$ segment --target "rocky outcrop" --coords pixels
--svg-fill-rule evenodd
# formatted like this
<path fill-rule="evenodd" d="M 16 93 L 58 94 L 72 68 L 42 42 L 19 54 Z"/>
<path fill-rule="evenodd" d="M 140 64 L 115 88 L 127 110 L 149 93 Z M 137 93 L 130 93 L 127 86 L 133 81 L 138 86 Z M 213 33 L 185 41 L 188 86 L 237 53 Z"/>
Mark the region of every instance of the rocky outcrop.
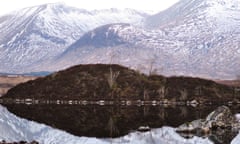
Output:
<path fill-rule="evenodd" d="M 208 115 L 205 119 L 201 119 L 195 120 L 191 122 L 185 123 L 176 128 L 176 131 L 180 133 L 202 133 L 209 133 L 212 131 L 216 131 L 224 129 L 237 130 L 239 130 L 240 128 L 240 124 L 236 117 L 232 114 L 229 108 L 225 106 L 221 106 L 219 107 Z"/>

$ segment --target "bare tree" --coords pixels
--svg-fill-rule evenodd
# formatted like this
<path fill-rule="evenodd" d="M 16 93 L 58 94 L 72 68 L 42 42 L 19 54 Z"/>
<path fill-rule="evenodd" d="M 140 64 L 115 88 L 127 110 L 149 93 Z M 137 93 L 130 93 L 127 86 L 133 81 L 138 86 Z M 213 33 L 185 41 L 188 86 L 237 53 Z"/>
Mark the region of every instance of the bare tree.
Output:
<path fill-rule="evenodd" d="M 181 111 L 179 115 L 184 118 L 187 117 L 188 113 L 187 108 L 185 107 L 179 107 L 180 112 Z"/>
<path fill-rule="evenodd" d="M 115 72 L 114 73 L 111 67 L 110 68 L 110 72 L 108 76 L 107 75 L 107 80 L 110 88 L 112 91 L 111 96 L 113 99 L 113 90 L 115 83 L 116 85 L 116 80 L 118 77 L 120 73 L 119 71 Z"/>
<path fill-rule="evenodd" d="M 118 133 L 119 132 L 117 126 L 116 126 L 114 118 L 111 116 L 110 116 L 107 127 L 108 127 L 110 134 L 109 132 L 110 136 L 111 138 L 113 135 Z"/>
<path fill-rule="evenodd" d="M 165 110 L 165 109 L 166 108 L 160 107 L 159 111 L 158 116 L 161 120 L 165 121 L 166 117 L 167 119 L 168 114 Z"/>
<path fill-rule="evenodd" d="M 184 90 L 180 90 L 180 98 L 178 98 L 182 101 L 186 101 L 188 96 L 188 93 L 186 89 L 182 89 Z"/>
<path fill-rule="evenodd" d="M 117 79 L 120 73 L 119 71 L 115 72 L 112 71 L 112 68 L 110 68 L 110 73 L 107 78 L 108 82 L 110 88 L 114 88 L 113 87 L 116 82 L 116 78 Z"/>
<path fill-rule="evenodd" d="M 161 86 L 163 87 L 160 87 L 157 91 L 159 95 L 160 100 L 161 99 L 164 99 L 166 94 L 166 90 L 165 86 Z"/>
<path fill-rule="evenodd" d="M 155 75 L 161 73 L 159 72 L 163 72 L 163 65 L 159 66 L 161 65 L 158 65 L 157 61 L 158 63 L 158 59 L 159 60 L 157 55 L 155 53 L 151 58 L 147 60 L 148 67 L 147 65 L 147 67 L 149 76 L 150 75 Z"/>
<path fill-rule="evenodd" d="M 120 53 L 117 49 L 116 51 L 112 50 L 111 49 L 109 56 L 110 54 L 110 64 L 113 64 L 115 60 L 115 63 L 119 63 L 120 56 L 119 58 L 120 54 Z"/>
<path fill-rule="evenodd" d="M 157 73 L 157 69 L 155 67 L 154 69 L 154 64 L 155 64 L 157 60 L 157 56 L 155 55 L 153 55 L 153 57 L 149 59 L 149 75 L 152 75 L 154 73 L 152 72 Z"/>
<path fill-rule="evenodd" d="M 149 99 L 149 94 L 147 89 L 144 89 L 144 93 L 143 98 L 144 96 L 144 101 L 150 100 Z"/>
<path fill-rule="evenodd" d="M 203 90 L 202 86 L 199 86 L 195 88 L 195 95 L 198 96 L 203 95 Z"/>

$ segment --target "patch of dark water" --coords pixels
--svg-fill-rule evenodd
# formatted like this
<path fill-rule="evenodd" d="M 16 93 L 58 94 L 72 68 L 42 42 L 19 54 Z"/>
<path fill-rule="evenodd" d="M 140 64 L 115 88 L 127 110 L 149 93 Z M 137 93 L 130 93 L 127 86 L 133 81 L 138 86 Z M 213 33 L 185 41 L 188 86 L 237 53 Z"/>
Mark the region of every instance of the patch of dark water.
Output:
<path fill-rule="evenodd" d="M 9 111 L 20 117 L 24 118 L 48 125 L 68 132 L 77 136 L 100 137 L 117 137 L 125 135 L 133 131 L 141 130 L 141 128 L 149 128 L 143 130 L 147 130 L 153 128 L 159 128 L 163 126 L 167 126 L 176 127 L 186 122 L 189 122 L 197 119 L 204 118 L 211 112 L 219 106 L 203 106 L 199 107 L 183 106 L 153 106 L 149 105 L 145 106 L 129 105 L 131 106 L 113 105 L 106 105 L 102 106 L 98 105 L 75 105 L 63 104 L 59 105 L 55 104 L 36 104 L 32 105 L 20 104 L 3 104 Z M 230 143 L 233 138 L 236 134 L 228 131 L 224 132 L 223 130 L 222 134 L 214 134 L 202 136 L 203 137 L 208 137 L 216 144 L 221 144 Z M 239 112 L 239 106 L 235 106 L 230 108 L 234 114 Z"/>

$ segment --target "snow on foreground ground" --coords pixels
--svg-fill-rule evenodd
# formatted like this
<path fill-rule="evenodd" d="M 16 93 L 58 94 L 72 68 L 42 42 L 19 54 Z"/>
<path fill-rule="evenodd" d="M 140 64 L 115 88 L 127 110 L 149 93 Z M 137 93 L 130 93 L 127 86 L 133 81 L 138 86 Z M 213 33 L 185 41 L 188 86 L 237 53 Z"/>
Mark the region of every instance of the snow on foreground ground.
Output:
<path fill-rule="evenodd" d="M 68 144 L 108 144 L 112 143 L 131 144 L 156 144 L 154 143 L 163 144 L 212 144 L 211 140 L 195 137 L 192 139 L 185 139 L 178 135 L 174 130 L 174 128 L 166 127 L 161 128 L 157 129 L 154 129 L 149 132 L 142 133 L 138 132 L 131 133 L 125 136 L 119 138 L 111 139 L 102 139 L 83 137 L 78 137 L 57 129 L 52 128 L 48 126 L 31 121 L 26 120 L 18 117 L 11 113 L 5 108 L 0 105 L 0 141 L 5 140 L 9 142 L 24 140 L 25 141 L 31 141 L 35 140 L 43 144 L 57 144 L 61 143 Z M 232 144 L 237 144 L 240 140 L 240 134 L 233 140 Z"/>

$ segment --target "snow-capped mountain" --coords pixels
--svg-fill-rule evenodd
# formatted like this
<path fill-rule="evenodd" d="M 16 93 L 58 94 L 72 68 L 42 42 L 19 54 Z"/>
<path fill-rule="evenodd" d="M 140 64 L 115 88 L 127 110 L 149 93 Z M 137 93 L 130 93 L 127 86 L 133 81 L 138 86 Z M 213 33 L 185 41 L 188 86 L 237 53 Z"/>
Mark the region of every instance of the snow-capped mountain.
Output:
<path fill-rule="evenodd" d="M 145 26 L 148 28 L 153 29 L 157 28 L 166 30 L 167 31 L 174 32 L 174 36 L 176 33 L 178 37 L 182 37 L 183 34 L 188 34 L 188 36 L 196 36 L 197 34 L 214 33 L 235 32 L 239 32 L 238 27 L 240 26 L 239 22 L 240 2 L 239 0 L 182 0 L 170 8 L 165 11 L 149 17 L 147 19 L 145 22 Z"/>
<path fill-rule="evenodd" d="M 203 77 L 208 78 L 233 79 L 239 74 L 240 70 L 240 0 L 181 0 L 180 2 L 165 11 L 149 17 L 145 21 L 145 29 L 137 28 L 131 25 L 121 24 L 109 25 L 101 27 L 89 32 L 72 45 L 61 55 L 59 68 L 65 65 L 70 65 L 78 63 L 110 63 L 110 62 L 123 64 L 143 71 L 147 72 L 153 63 L 155 69 L 159 72 L 166 75 L 186 75 Z"/>
<path fill-rule="evenodd" d="M 4 16 L 0 17 L 0 59 L 1 63 L 0 68 L 0 72 L 18 72 L 31 71 L 31 67 L 53 58 L 65 50 L 65 48 L 81 37 L 84 33 L 97 27 L 103 25 L 113 23 L 118 23 L 122 22 L 126 23 L 130 23 L 134 25 L 140 25 L 144 19 L 148 14 L 130 9 L 119 10 L 115 9 L 97 10 L 89 11 L 82 9 L 73 8 L 60 3 L 56 3 L 52 4 L 47 4 L 23 9 Z"/>
<path fill-rule="evenodd" d="M 239 75 L 240 59 L 239 53 L 240 51 L 240 43 L 238 39 L 240 38 L 240 0 L 181 0 L 181 1 L 164 12 L 147 18 L 145 25 L 152 29 L 157 29 L 165 32 L 165 37 L 171 38 L 183 42 L 183 46 L 175 47 L 172 49 L 178 49 L 182 51 L 178 56 L 185 55 L 185 60 L 180 59 L 182 66 L 188 69 L 185 73 L 189 72 L 195 74 L 206 75 L 207 77 L 222 78 L 235 78 L 236 75 Z M 165 47 L 171 48 L 171 46 L 166 45 Z"/>
<path fill-rule="evenodd" d="M 154 59 L 153 52 L 155 51 L 154 46 L 165 42 L 159 37 L 160 33 L 152 32 L 148 32 L 140 28 L 138 28 L 129 24 L 120 23 L 118 24 L 111 24 L 100 27 L 93 30 L 89 32 L 82 36 L 79 40 L 74 43 L 63 53 L 56 59 L 51 63 L 55 63 L 54 69 L 58 69 L 81 63 L 118 63 L 132 67 L 144 71 L 148 70 L 149 63 L 149 59 Z"/>
<path fill-rule="evenodd" d="M 81 143 L 88 144 L 112 144 L 116 143 L 135 144 L 148 144 L 163 143 L 174 144 L 178 143 L 185 144 L 196 144 L 194 143 L 203 144 L 213 144 L 210 140 L 206 138 L 205 139 L 198 137 L 194 137 L 190 139 L 185 139 L 175 132 L 175 129 L 170 127 L 165 127 L 157 129 L 154 129 L 149 132 L 142 133 L 138 132 L 131 133 L 125 136 L 118 138 L 111 139 L 105 138 L 107 139 L 102 139 L 86 137 L 80 137 L 74 136 L 66 132 L 56 129 L 50 127 L 44 124 L 40 124 L 35 122 L 20 118 L 11 113 L 5 108 L 0 105 L 0 141 L 4 140 L 8 142 L 20 141 L 24 140 L 25 141 L 31 141 L 35 140 L 42 144 L 56 144 L 60 143 L 69 144 L 83 144 Z"/>
<path fill-rule="evenodd" d="M 157 72 L 167 75 L 183 75 L 203 77 L 207 78 L 234 79 L 240 72 L 240 5 L 240 0 L 180 0 L 179 2 L 168 9 L 155 15 L 149 16 L 147 14 L 127 9 L 123 11 L 113 9 L 102 11 L 88 11 L 71 8 L 58 4 L 46 5 L 25 9 L 25 13 L 21 13 L 21 19 L 17 13 L 0 18 L 0 31 L 4 34 L 0 36 L 0 61 L 1 59 L 0 71 L 7 72 L 50 71 L 59 70 L 80 63 L 116 63 L 125 65 L 148 73 L 151 66 Z"/>

